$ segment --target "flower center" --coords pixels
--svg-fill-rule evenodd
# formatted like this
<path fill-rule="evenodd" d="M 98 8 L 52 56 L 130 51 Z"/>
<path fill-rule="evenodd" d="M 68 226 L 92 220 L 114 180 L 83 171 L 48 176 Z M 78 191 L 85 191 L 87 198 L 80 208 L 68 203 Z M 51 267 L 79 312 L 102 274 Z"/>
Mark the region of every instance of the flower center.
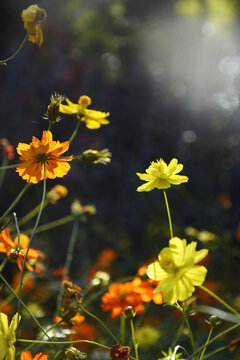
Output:
<path fill-rule="evenodd" d="M 151 167 L 158 170 L 160 173 L 164 174 L 166 171 L 166 165 L 163 159 L 159 159 L 161 160 L 157 160 L 156 162 L 151 162 L 150 168 Z"/>
<path fill-rule="evenodd" d="M 36 155 L 35 158 L 37 163 L 41 163 L 42 165 L 46 163 L 48 163 L 48 162 L 50 159 L 50 154 L 42 153 L 40 153 Z"/>
<path fill-rule="evenodd" d="M 172 274 L 176 272 L 177 268 L 175 264 L 174 260 L 171 255 L 166 253 L 163 253 L 161 254 L 160 265 L 167 273 L 171 273 Z"/>

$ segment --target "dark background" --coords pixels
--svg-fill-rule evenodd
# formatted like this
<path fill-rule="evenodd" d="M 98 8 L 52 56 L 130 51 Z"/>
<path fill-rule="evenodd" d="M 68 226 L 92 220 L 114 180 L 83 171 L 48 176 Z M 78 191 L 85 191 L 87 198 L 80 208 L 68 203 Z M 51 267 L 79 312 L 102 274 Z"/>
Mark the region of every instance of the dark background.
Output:
<path fill-rule="evenodd" d="M 234 1 L 219 1 L 219 6 L 210 1 L 149 1 L 105 0 L 98 1 L 52 0 L 38 2 L 39 6 L 46 9 L 48 17 L 43 29 L 44 41 L 41 49 L 28 42 L 19 55 L 6 66 L 0 66 L 0 92 L 1 126 L 0 137 L 7 137 L 15 147 L 19 141 L 29 143 L 33 135 L 39 137 L 49 124 L 42 117 L 46 111 L 50 96 L 55 90 L 76 102 L 84 94 L 92 98 L 92 109 L 110 112 L 110 124 L 98 130 L 88 130 L 83 124 L 71 147 L 70 153 L 75 155 L 88 148 L 100 150 L 107 147 L 112 153 L 112 162 L 108 165 L 85 165 L 78 161 L 72 162 L 69 174 L 58 181 L 47 181 L 48 190 L 57 182 L 69 187 L 69 196 L 56 206 L 52 206 L 42 215 L 41 224 L 69 214 L 71 201 L 79 197 L 83 204 L 94 203 L 99 211 L 89 222 L 82 224 L 79 243 L 75 253 L 72 270 L 76 272 L 86 264 L 91 263 L 103 247 L 111 245 L 118 253 L 117 265 L 122 273 L 132 273 L 150 257 L 157 254 L 168 241 L 168 223 L 162 191 L 155 190 L 149 193 L 137 193 L 136 188 L 142 183 L 134 173 L 144 171 L 151 161 L 161 157 L 168 163 L 174 156 L 185 166 L 181 174 L 189 176 L 189 183 L 167 190 L 174 227 L 174 234 L 185 238 L 185 228 L 189 226 L 214 232 L 218 238 L 213 242 L 197 246 L 210 247 L 212 260 L 209 266 L 209 276 L 226 280 L 234 274 L 237 280 L 239 275 L 239 240 L 236 235 L 240 219 L 239 210 L 239 149 L 240 141 L 239 96 L 240 53 L 239 42 L 239 4 Z M 9 1 L 1 3 L 0 22 L 1 35 L 0 39 L 1 59 L 8 58 L 17 48 L 26 34 L 20 15 L 23 9 L 32 4 L 28 1 Z M 52 267 L 60 266 L 64 261 L 71 228 L 70 224 L 37 236 L 40 246 L 47 254 L 46 262 Z M 9 170 L 1 192 L 2 213 L 26 183 L 15 173 Z M 41 201 L 42 183 L 32 186 L 15 210 L 20 217 Z M 61 122 L 53 126 L 53 138 L 65 141 L 71 136 L 76 122 L 75 118 L 66 115 Z M 226 207 L 220 195 L 228 196 L 230 206 Z M 225 281 L 226 285 L 235 290 L 234 282 Z M 24 225 L 22 231 L 34 223 Z"/>

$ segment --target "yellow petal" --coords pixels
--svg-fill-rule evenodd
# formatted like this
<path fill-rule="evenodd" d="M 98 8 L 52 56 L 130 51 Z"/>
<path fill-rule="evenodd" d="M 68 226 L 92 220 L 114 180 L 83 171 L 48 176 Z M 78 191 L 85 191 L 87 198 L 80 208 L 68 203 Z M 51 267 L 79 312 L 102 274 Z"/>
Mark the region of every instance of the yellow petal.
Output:
<path fill-rule="evenodd" d="M 153 280 L 164 280 L 168 276 L 166 272 L 162 269 L 158 261 L 155 262 L 150 264 L 147 269 L 147 272 L 146 272 L 149 278 Z"/>
<path fill-rule="evenodd" d="M 156 187 L 157 181 L 158 180 L 152 180 L 138 187 L 137 190 L 138 192 L 147 191 L 147 192 L 152 190 Z"/>
<path fill-rule="evenodd" d="M 207 256 L 208 252 L 208 250 L 207 249 L 203 249 L 195 252 L 194 260 L 194 264 L 196 264 L 202 260 L 203 258 Z"/>
<path fill-rule="evenodd" d="M 207 270 L 204 266 L 200 266 L 196 265 L 195 266 L 187 271 L 184 275 L 188 279 L 189 279 L 194 286 L 198 286 L 202 285 L 205 280 L 206 275 L 207 271 Z"/>

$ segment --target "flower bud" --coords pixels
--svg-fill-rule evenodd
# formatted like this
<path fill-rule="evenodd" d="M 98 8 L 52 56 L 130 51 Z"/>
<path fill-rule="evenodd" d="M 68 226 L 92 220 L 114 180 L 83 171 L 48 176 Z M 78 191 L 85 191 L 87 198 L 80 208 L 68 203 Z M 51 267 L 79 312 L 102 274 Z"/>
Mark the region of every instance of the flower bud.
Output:
<path fill-rule="evenodd" d="M 124 314 L 125 318 L 129 319 L 133 319 L 135 317 L 136 313 L 136 311 L 134 311 L 132 306 L 129 306 L 125 308 Z"/>
<path fill-rule="evenodd" d="M 52 188 L 47 194 L 47 198 L 49 199 L 52 204 L 54 204 L 61 198 L 62 198 L 66 197 L 68 193 L 68 189 L 66 187 L 59 184 L 58 184 Z"/>
<path fill-rule="evenodd" d="M 80 360 L 82 360 L 86 358 L 86 354 L 73 347 L 68 348 L 65 352 L 65 356 L 66 354 L 67 359 Z"/>
<path fill-rule="evenodd" d="M 100 151 L 91 149 L 87 149 L 89 150 L 85 150 L 81 155 L 81 159 L 85 161 L 86 162 L 92 163 L 94 164 L 101 163 L 105 165 L 111 161 L 111 154 L 108 149 L 104 149 Z"/>
<path fill-rule="evenodd" d="M 59 115 L 59 108 L 60 104 L 65 100 L 64 96 L 57 94 L 59 93 L 55 93 L 51 95 L 50 99 L 50 103 L 47 108 L 47 111 L 45 115 L 44 119 L 48 120 L 51 124 L 55 124 L 53 123 L 58 122 L 62 119 L 61 118 Z"/>

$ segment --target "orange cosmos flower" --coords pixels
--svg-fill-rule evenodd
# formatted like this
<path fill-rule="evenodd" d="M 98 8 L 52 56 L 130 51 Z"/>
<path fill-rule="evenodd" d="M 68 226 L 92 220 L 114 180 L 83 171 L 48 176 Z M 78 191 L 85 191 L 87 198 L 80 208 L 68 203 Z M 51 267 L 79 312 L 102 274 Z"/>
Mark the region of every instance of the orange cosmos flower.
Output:
<path fill-rule="evenodd" d="M 19 248 L 17 247 L 18 243 L 18 237 L 15 237 L 14 241 L 11 239 L 9 230 L 7 229 L 2 231 L 0 234 L 0 252 L 6 253 L 9 259 L 17 263 L 19 269 L 22 270 L 22 265 L 29 241 L 29 237 L 24 234 L 21 234 L 20 237 Z M 37 259 L 43 255 L 39 250 L 35 250 L 31 248 L 30 248 L 27 256 L 27 260 Z M 32 271 L 34 270 L 32 266 L 26 261 L 25 265 L 28 270 Z"/>
<path fill-rule="evenodd" d="M 73 326 L 81 324 L 85 319 L 86 318 L 82 315 L 78 313 L 79 314 L 77 314 L 69 319 L 68 318 L 68 322 L 64 321 L 62 317 L 58 316 L 55 317 L 54 320 L 55 323 L 60 321 L 61 320 L 63 321 L 60 324 L 60 325 L 68 327 L 71 326 Z"/>
<path fill-rule="evenodd" d="M 115 318 L 121 315 L 125 310 L 128 306 L 132 306 L 133 310 L 138 314 L 141 314 L 145 308 L 142 302 L 142 298 L 141 294 L 135 291 L 133 282 L 129 282 L 123 283 L 117 283 L 113 284 L 109 287 L 109 291 L 103 295 L 102 300 L 101 306 L 104 311 L 111 311 L 111 318 Z"/>
<path fill-rule="evenodd" d="M 72 326 L 71 329 L 72 333 L 66 336 L 69 341 L 83 340 L 87 340 L 94 341 L 97 335 L 96 327 L 88 323 L 82 323 Z M 75 343 L 74 345 L 76 348 L 85 349 L 88 347 L 88 344 L 84 343 Z"/>
<path fill-rule="evenodd" d="M 68 140 L 62 143 L 58 141 L 52 141 L 52 134 L 49 130 L 47 131 L 43 131 L 42 139 L 40 140 L 33 136 L 31 144 L 21 143 L 18 144 L 17 151 L 20 156 L 22 163 L 18 166 L 16 170 L 23 179 L 30 183 L 38 183 L 39 181 L 44 179 L 44 168 L 45 166 L 46 178 L 54 179 L 57 177 L 62 177 L 68 173 L 70 166 L 67 162 L 72 160 L 73 156 L 64 157 L 60 157 L 60 155 L 68 150 L 69 146 Z"/>
<path fill-rule="evenodd" d="M 41 352 L 35 355 L 35 357 L 33 357 L 31 353 L 28 351 L 26 351 L 21 354 L 21 358 L 19 359 L 24 360 L 48 360 L 48 356 L 42 353 Z"/>

